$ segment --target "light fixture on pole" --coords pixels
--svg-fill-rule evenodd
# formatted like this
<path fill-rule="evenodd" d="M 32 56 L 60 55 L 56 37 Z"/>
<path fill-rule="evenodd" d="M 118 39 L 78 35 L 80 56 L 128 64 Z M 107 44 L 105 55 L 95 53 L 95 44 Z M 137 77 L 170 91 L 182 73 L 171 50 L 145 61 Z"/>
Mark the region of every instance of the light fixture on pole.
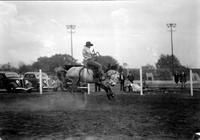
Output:
<path fill-rule="evenodd" d="M 73 58 L 73 46 L 72 33 L 76 32 L 75 31 L 76 25 L 66 25 L 68 33 L 69 32 L 71 36 L 71 55 Z"/>
<path fill-rule="evenodd" d="M 173 31 L 175 31 L 176 23 L 168 23 L 167 26 L 171 33 L 171 50 L 172 56 L 171 57 L 172 61 L 171 59 L 172 63 L 172 76 L 174 73 L 174 59 L 173 46 Z"/>

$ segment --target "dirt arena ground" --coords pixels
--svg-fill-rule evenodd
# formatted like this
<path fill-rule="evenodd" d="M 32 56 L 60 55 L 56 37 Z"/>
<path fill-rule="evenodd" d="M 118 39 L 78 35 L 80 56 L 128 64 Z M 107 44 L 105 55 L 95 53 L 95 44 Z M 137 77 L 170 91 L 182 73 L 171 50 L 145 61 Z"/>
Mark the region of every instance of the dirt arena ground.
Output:
<path fill-rule="evenodd" d="M 197 92 L 194 97 L 191 97 L 183 91 L 179 93 L 176 92 L 164 94 L 159 92 L 146 94 L 142 96 L 132 93 L 117 93 L 114 101 L 109 101 L 103 92 L 93 93 L 85 97 L 84 94 L 79 93 L 53 92 L 44 93 L 42 96 L 37 93 L 20 93 L 14 94 L 0 93 L 0 137 L 4 140 L 134 140 L 141 140 L 145 139 L 152 140 L 184 140 L 191 139 L 193 134 L 196 132 L 200 132 L 200 99 Z"/>

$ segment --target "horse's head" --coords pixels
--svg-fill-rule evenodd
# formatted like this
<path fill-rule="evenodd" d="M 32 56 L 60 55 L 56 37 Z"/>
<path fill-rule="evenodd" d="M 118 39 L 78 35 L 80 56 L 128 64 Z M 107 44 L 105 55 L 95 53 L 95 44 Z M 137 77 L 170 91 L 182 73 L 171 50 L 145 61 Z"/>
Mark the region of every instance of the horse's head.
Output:
<path fill-rule="evenodd" d="M 115 86 L 117 83 L 119 79 L 119 72 L 114 70 L 110 70 L 106 73 L 109 80 L 109 84 L 112 86 Z"/>

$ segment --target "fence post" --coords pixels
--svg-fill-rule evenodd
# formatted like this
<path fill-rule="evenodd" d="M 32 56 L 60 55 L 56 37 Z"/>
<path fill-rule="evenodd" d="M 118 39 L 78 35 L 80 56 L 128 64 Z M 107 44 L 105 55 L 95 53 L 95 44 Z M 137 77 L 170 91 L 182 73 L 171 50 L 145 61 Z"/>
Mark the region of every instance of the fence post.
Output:
<path fill-rule="evenodd" d="M 87 86 L 88 94 L 90 94 L 90 84 L 88 82 Z"/>
<path fill-rule="evenodd" d="M 143 95 L 143 84 L 142 71 L 142 67 L 140 67 L 140 87 L 141 87 L 140 91 L 140 95 Z"/>
<path fill-rule="evenodd" d="M 39 73 L 39 87 L 40 93 L 41 95 L 43 91 L 42 90 L 42 70 L 40 68 Z"/>

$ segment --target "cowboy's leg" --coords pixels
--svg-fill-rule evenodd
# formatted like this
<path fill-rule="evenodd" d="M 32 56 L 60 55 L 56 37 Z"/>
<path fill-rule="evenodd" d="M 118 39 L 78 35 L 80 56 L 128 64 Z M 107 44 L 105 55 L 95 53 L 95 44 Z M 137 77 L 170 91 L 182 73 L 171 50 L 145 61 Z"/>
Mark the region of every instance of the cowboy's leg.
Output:
<path fill-rule="evenodd" d="M 97 70 L 97 68 L 93 61 L 92 60 L 88 60 L 90 61 L 87 61 L 86 65 L 87 67 L 92 69 L 95 74 L 96 74 Z"/>
<path fill-rule="evenodd" d="M 93 62 L 90 60 L 89 59 L 86 63 L 86 65 L 88 68 L 92 68 L 93 66 Z"/>
<path fill-rule="evenodd" d="M 94 76 L 93 76 L 95 79 L 99 77 L 99 71 L 98 67 L 95 62 L 91 59 L 87 61 L 87 67 L 92 69 L 94 73 Z"/>

